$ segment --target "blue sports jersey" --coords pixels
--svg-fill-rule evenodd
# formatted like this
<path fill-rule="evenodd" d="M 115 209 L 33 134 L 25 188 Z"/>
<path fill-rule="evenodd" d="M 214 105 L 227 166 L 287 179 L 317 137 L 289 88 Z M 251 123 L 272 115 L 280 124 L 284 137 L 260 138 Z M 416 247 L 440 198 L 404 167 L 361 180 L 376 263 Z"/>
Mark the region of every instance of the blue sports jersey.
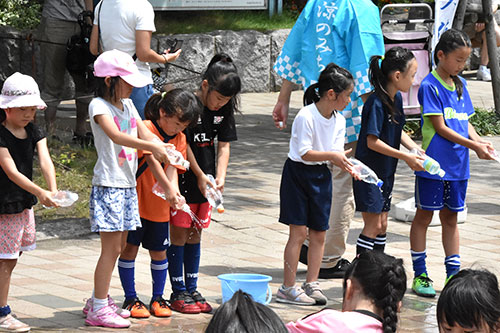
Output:
<path fill-rule="evenodd" d="M 398 159 L 379 153 L 368 148 L 367 143 L 367 136 L 372 135 L 376 136 L 382 141 L 392 147 L 399 150 L 401 138 L 402 129 L 405 123 L 405 117 L 403 111 L 402 97 L 399 92 L 395 95 L 394 104 L 397 113 L 393 119 L 379 97 L 374 92 L 367 100 L 363 108 L 363 114 L 361 128 L 358 143 L 356 148 L 355 157 L 367 165 L 377 174 L 379 178 L 385 178 L 394 175 L 397 167 Z"/>
<path fill-rule="evenodd" d="M 442 178 L 437 175 L 432 175 L 424 171 L 416 172 L 417 176 L 433 179 L 456 180 L 464 180 L 469 179 L 470 175 L 469 170 L 469 153 L 468 148 L 448 140 L 437 134 L 428 116 L 443 116 L 446 126 L 453 130 L 465 138 L 469 138 L 468 125 L 469 127 L 469 119 L 475 112 L 467 88 L 467 83 L 463 78 L 459 77 L 463 84 L 463 92 L 461 98 L 459 99 L 454 85 L 450 86 L 441 79 L 435 70 L 426 76 L 422 82 L 418 92 L 418 99 L 422 110 L 421 125 L 423 138 L 422 147 L 426 152 L 426 154 L 439 162 L 446 175 Z"/>
<path fill-rule="evenodd" d="M 372 55 L 384 55 L 384 45 L 378 9 L 370 0 L 339 0 L 335 1 L 315 0 L 309 0 L 291 31 L 274 66 L 274 70 L 281 77 L 297 84 L 302 84 L 305 89 L 317 81 L 321 72 L 329 63 L 333 62 L 351 72 L 355 81 L 354 91 L 351 95 L 351 102 L 341 113 L 346 120 L 346 142 L 352 142 L 357 140 L 361 124 L 361 115 L 363 103 L 360 96 L 372 90 L 368 76 L 369 60 Z"/>

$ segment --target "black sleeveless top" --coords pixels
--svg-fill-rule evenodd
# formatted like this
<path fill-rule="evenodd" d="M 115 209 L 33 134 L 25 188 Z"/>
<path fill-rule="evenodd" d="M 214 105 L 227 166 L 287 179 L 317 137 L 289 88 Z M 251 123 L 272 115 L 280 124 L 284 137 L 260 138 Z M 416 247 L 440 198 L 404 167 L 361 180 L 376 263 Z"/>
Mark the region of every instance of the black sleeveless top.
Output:
<path fill-rule="evenodd" d="M 31 180 L 32 180 L 33 158 L 37 142 L 44 138 L 45 134 L 43 130 L 33 123 L 29 123 L 25 128 L 28 137 L 22 140 L 16 137 L 6 128 L 0 124 L 0 147 L 4 147 L 8 149 L 11 156 L 14 161 L 18 171 Z M 2 168 L 0 168 L 0 214 L 16 214 L 30 208 L 37 203 L 36 197 L 23 189 L 10 180 Z"/>

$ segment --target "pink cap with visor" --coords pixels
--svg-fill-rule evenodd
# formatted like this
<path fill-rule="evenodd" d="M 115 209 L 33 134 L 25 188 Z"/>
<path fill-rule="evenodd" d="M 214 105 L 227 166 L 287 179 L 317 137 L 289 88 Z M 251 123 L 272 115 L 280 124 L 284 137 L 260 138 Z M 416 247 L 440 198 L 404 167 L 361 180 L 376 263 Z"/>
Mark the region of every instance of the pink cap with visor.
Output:
<path fill-rule="evenodd" d="M 106 51 L 99 56 L 94 63 L 94 75 L 97 77 L 119 77 L 134 87 L 142 87 L 153 83 L 151 78 L 140 73 L 132 57 L 126 53 L 115 49 L 115 50 Z"/>

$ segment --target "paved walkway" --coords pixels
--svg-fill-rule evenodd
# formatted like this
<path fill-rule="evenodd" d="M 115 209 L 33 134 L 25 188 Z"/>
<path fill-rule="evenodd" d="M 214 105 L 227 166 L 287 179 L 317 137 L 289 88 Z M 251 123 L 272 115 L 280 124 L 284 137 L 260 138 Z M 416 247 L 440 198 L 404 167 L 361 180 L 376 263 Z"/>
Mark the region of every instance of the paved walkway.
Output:
<path fill-rule="evenodd" d="M 278 223 L 279 199 L 278 193 L 281 171 L 288 150 L 289 128 L 281 133 L 272 126 L 270 115 L 278 94 L 246 94 L 242 96 L 242 114 L 237 117 L 239 140 L 232 145 L 232 153 L 226 185 L 224 214 L 213 214 L 214 221 L 203 237 L 199 289 L 216 308 L 221 302 L 221 291 L 217 275 L 230 272 L 254 272 L 272 276 L 271 286 L 274 294 L 282 281 L 282 256 L 288 233 L 286 227 Z M 62 239 L 47 237 L 52 233 L 46 232 L 39 236 L 49 239 L 39 242 L 37 250 L 23 255 L 13 274 L 9 302 L 18 317 L 33 327 L 33 331 L 47 332 L 104 331 L 108 329 L 85 327 L 81 311 L 84 299 L 91 295 L 94 268 L 99 255 L 100 245 L 98 238 L 87 233 L 77 238 Z M 461 254 L 464 267 L 475 265 L 491 269 L 500 277 L 500 164 L 493 161 L 480 161 L 471 153 L 471 178 L 468 191 L 468 215 L 466 223 L 460 225 L 461 239 Z M 401 314 L 400 332 L 437 332 L 435 313 L 436 299 L 418 298 L 408 291 Z M 175 312 L 170 319 L 132 320 L 131 332 L 201 332 L 212 315 L 183 315 Z M 408 276 L 412 276 L 408 237 L 410 225 L 391 218 L 389 223 L 387 253 L 404 258 Z M 440 227 L 431 227 L 428 233 L 428 266 L 437 290 L 441 291 L 445 277 Z M 136 265 L 136 279 L 137 289 L 143 301 L 149 302 L 151 284 L 148 253 L 141 249 Z M 413 196 L 413 174 L 404 163 L 400 163 L 396 179 L 393 204 Z M 285 322 L 297 319 L 320 308 L 281 305 L 273 301 L 270 305 Z M 486 107 L 492 106 L 491 85 L 470 80 L 469 86 L 476 106 Z M 342 294 L 341 280 L 322 280 L 321 284 L 329 299 L 329 305 L 340 310 Z M 355 241 L 363 225 L 358 214 L 352 224 L 345 258 L 352 259 L 355 254 Z M 111 284 L 110 294 L 118 301 L 122 300 L 122 290 L 116 269 Z M 301 105 L 301 92 L 294 92 L 292 100 L 293 114 Z M 298 281 L 305 279 L 305 266 L 299 264 Z M 59 112 L 61 119 L 71 117 L 72 112 Z M 491 137 L 494 144 L 500 149 L 500 137 Z M 164 296 L 171 296 L 168 282 Z M 56 226 L 65 229 L 64 223 Z"/>

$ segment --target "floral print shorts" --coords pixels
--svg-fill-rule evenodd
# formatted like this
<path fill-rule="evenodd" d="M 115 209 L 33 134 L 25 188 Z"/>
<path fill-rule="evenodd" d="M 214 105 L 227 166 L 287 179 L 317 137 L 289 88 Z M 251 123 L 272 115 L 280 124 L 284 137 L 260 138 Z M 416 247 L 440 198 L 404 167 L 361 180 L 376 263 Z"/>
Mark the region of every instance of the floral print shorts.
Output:
<path fill-rule="evenodd" d="M 21 251 L 28 251 L 36 249 L 36 240 L 35 221 L 33 209 L 26 209 L 20 213 L 14 214 L 0 214 L 0 259 L 18 259 Z"/>

